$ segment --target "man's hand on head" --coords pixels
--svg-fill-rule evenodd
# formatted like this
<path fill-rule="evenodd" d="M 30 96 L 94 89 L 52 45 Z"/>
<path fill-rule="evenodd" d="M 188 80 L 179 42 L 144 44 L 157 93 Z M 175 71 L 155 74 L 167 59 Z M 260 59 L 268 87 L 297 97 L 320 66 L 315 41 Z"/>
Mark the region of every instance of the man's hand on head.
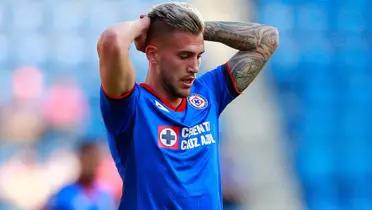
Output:
<path fill-rule="evenodd" d="M 141 15 L 139 20 L 137 20 L 142 30 L 141 29 L 141 34 L 135 38 L 134 42 L 137 50 L 142 51 L 140 52 L 145 52 L 145 47 L 146 42 L 147 34 L 150 24 L 150 18 L 146 15 Z"/>

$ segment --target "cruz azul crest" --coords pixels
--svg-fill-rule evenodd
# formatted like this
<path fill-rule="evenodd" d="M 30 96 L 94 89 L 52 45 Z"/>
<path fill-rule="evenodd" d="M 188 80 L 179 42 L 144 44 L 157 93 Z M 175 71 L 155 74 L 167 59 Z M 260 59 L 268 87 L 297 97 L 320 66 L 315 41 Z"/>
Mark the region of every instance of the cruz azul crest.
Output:
<path fill-rule="evenodd" d="M 194 94 L 188 97 L 188 102 L 194 107 L 198 109 L 203 109 L 207 107 L 208 103 L 208 102 L 203 96 L 196 94 Z"/>

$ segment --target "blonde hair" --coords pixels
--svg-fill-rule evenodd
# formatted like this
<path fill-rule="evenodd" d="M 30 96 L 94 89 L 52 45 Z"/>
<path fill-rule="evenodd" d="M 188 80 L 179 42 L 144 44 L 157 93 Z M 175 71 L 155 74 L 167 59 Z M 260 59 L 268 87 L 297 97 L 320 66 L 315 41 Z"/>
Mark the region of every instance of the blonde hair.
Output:
<path fill-rule="evenodd" d="M 168 2 L 170 3 L 165 3 L 157 5 L 148 13 L 148 16 L 151 20 L 151 25 L 154 25 L 154 28 L 156 28 L 157 22 L 164 23 L 172 30 L 178 30 L 186 32 L 189 32 L 193 34 L 197 34 L 201 33 L 204 29 L 204 22 L 199 12 L 194 8 L 190 4 L 182 2 Z"/>

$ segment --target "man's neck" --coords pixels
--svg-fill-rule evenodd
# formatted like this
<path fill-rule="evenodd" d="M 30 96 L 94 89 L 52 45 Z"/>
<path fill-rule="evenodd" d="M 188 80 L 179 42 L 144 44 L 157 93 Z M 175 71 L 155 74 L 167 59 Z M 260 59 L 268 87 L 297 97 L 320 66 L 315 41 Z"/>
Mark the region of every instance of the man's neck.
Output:
<path fill-rule="evenodd" d="M 169 92 L 159 81 L 154 79 L 154 77 L 153 77 L 148 74 L 146 78 L 145 83 L 151 87 L 156 93 L 174 107 L 178 107 L 182 101 L 182 98 L 177 97 L 173 97 Z"/>

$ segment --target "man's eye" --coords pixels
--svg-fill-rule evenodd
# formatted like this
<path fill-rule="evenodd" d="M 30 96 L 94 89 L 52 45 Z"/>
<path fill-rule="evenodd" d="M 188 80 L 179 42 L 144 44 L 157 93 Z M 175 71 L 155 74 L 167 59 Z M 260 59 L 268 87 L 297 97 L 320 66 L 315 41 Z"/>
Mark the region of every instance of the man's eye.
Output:
<path fill-rule="evenodd" d="M 188 55 L 187 54 L 181 54 L 178 56 L 182 59 L 184 59 L 188 58 Z"/>

